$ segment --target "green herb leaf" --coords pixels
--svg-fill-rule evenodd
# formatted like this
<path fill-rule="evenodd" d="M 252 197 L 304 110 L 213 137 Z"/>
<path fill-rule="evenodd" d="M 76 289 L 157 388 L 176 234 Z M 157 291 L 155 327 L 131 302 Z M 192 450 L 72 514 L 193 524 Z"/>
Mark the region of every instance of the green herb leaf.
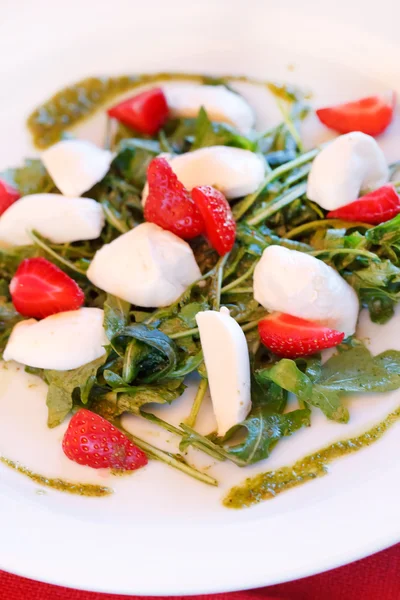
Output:
<path fill-rule="evenodd" d="M 68 371 L 46 370 L 43 371 L 43 376 L 49 387 L 46 402 L 48 409 L 48 426 L 52 428 L 57 426 L 62 422 L 72 409 L 75 402 L 79 400 L 85 404 L 88 401 L 90 392 L 95 382 L 98 369 L 103 365 L 106 359 L 105 355 L 93 361 L 76 369 Z"/>
<path fill-rule="evenodd" d="M 19 191 L 22 196 L 32 194 L 49 192 L 56 188 L 47 172 L 42 162 L 38 159 L 26 159 L 24 165 L 21 167 L 9 169 L 0 174 L 0 178 L 4 180 Z"/>
<path fill-rule="evenodd" d="M 120 299 L 115 296 L 108 294 L 104 306 L 104 327 L 107 338 L 110 340 L 116 335 L 124 329 L 128 322 L 130 306 L 130 303 Z"/>
<path fill-rule="evenodd" d="M 256 142 L 238 133 L 233 127 L 226 123 L 212 122 L 209 118 L 204 108 L 201 106 L 195 125 L 195 135 L 191 150 L 195 150 L 200 148 L 219 145 L 232 146 L 252 151 L 256 151 Z"/>

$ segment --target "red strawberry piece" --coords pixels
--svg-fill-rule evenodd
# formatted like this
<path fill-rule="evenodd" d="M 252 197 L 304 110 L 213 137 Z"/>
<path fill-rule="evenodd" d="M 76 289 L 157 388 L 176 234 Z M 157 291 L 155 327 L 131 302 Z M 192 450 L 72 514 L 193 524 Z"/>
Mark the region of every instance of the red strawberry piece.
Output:
<path fill-rule="evenodd" d="M 168 117 L 168 107 L 166 98 L 161 88 L 153 88 L 153 89 L 140 93 L 112 107 L 107 111 L 109 116 L 114 118 L 129 127 L 144 134 L 153 135 L 159 131 L 166 121 Z"/>
<path fill-rule="evenodd" d="M 359 131 L 372 136 L 376 136 L 382 133 L 392 121 L 396 102 L 396 96 L 395 92 L 391 92 L 389 98 L 382 95 L 378 95 L 366 97 L 357 101 L 341 104 L 335 106 L 318 109 L 316 113 L 321 122 L 330 128 L 340 133 L 348 133 L 352 131 Z"/>
<path fill-rule="evenodd" d="M 178 179 L 167 161 L 163 158 L 154 158 L 149 165 L 147 175 L 149 190 L 144 209 L 144 216 L 146 221 L 154 223 L 184 239 L 191 239 L 201 234 L 204 229 L 204 223 L 200 213 L 189 193 Z"/>
<path fill-rule="evenodd" d="M 345 334 L 311 321 L 298 318 L 287 314 L 277 313 L 273 313 L 257 323 L 261 340 L 264 345 L 275 354 L 281 357 L 292 358 L 303 356 L 311 355 L 325 349 L 333 347 L 341 343 Z"/>
<path fill-rule="evenodd" d="M 148 460 L 146 454 L 136 446 L 121 432 L 108 421 L 102 417 L 86 409 L 80 409 L 72 418 L 64 435 L 62 445 L 64 453 L 70 460 L 96 469 L 101 468 L 108 468 L 131 471 L 147 465 Z"/>
<path fill-rule="evenodd" d="M 6 182 L 0 179 L 0 216 L 17 200 L 21 197 L 18 191 Z"/>
<path fill-rule="evenodd" d="M 29 258 L 22 261 L 10 283 L 10 292 L 14 306 L 21 315 L 28 317 L 43 318 L 56 313 L 78 309 L 83 305 L 85 298 L 82 290 L 75 281 L 55 265 L 44 258 L 38 257 L 36 258 Z"/>
<path fill-rule="evenodd" d="M 360 221 L 370 224 L 379 224 L 388 221 L 400 213 L 400 198 L 393 185 L 387 184 L 368 194 L 336 210 L 328 212 L 327 218 L 336 218 L 351 221 Z"/>
<path fill-rule="evenodd" d="M 236 230 L 236 224 L 229 204 L 224 195 L 219 191 L 211 186 L 200 186 L 193 189 L 191 193 L 193 199 L 201 214 L 205 224 L 205 234 L 213 248 L 222 256 L 229 252 L 232 248 L 235 242 Z"/>

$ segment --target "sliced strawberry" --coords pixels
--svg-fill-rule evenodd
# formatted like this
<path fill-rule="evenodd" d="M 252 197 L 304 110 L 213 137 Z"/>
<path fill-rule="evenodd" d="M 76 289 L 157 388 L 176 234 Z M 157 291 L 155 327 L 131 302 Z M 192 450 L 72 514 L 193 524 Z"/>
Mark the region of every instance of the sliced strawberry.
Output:
<path fill-rule="evenodd" d="M 168 117 L 168 107 L 166 98 L 161 88 L 155 88 L 136 95 L 112 107 L 107 111 L 109 116 L 114 118 L 129 127 L 141 133 L 153 135 L 159 131 L 166 121 Z"/>
<path fill-rule="evenodd" d="M 23 316 L 39 318 L 43 318 L 56 313 L 78 309 L 83 305 L 85 298 L 83 292 L 76 282 L 55 265 L 44 258 L 39 257 L 35 258 L 29 258 L 22 261 L 10 283 L 10 291 L 13 303 L 17 311 Z"/>
<path fill-rule="evenodd" d="M 0 216 L 17 200 L 21 197 L 18 191 L 6 182 L 0 179 Z"/>
<path fill-rule="evenodd" d="M 205 224 L 205 234 L 213 248 L 222 256 L 229 252 L 234 245 L 236 233 L 236 224 L 229 204 L 224 195 L 219 191 L 211 186 L 200 186 L 193 189 L 191 193 L 193 199 L 201 214 Z"/>
<path fill-rule="evenodd" d="M 395 92 L 391 92 L 388 98 L 382 95 L 371 96 L 352 102 L 341 104 L 335 106 L 318 109 L 316 113 L 321 122 L 330 128 L 340 133 L 348 133 L 352 131 L 359 131 L 372 136 L 376 136 L 382 133 L 392 121 L 396 102 L 396 96 Z"/>
<path fill-rule="evenodd" d="M 70 460 L 96 469 L 101 468 L 110 468 L 120 470 L 135 470 L 146 465 L 148 461 L 146 454 L 131 442 L 127 437 L 104 418 L 86 409 L 80 409 L 72 418 L 64 435 L 62 445 L 64 453 Z"/>
<path fill-rule="evenodd" d="M 164 158 L 154 158 L 149 165 L 147 175 L 149 190 L 144 209 L 144 216 L 147 221 L 154 223 L 184 239 L 191 239 L 201 234 L 204 230 L 204 223 L 200 213 L 190 195 L 181 182 L 178 181 L 177 177 L 168 163 Z"/>
<path fill-rule="evenodd" d="M 336 210 L 328 212 L 327 218 L 336 218 L 351 221 L 361 221 L 370 224 L 379 224 L 388 221 L 400 213 L 400 198 L 393 185 L 388 184 Z"/>
<path fill-rule="evenodd" d="M 273 313 L 258 323 L 258 327 L 261 340 L 264 345 L 275 354 L 281 357 L 293 358 L 310 355 L 320 351 L 324 349 L 333 347 L 341 343 L 344 338 L 344 333 L 342 333 L 311 321 L 298 318 L 287 314 L 277 313 Z"/>

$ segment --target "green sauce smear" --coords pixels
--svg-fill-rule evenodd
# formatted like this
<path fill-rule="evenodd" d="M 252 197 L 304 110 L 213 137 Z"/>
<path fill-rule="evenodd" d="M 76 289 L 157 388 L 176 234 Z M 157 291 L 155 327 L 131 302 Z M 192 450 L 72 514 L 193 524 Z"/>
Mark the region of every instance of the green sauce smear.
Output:
<path fill-rule="evenodd" d="M 93 77 L 82 80 L 61 90 L 43 104 L 36 108 L 28 118 L 27 125 L 36 148 L 43 149 L 60 140 L 64 131 L 81 122 L 92 115 L 99 109 L 119 95 L 143 85 L 172 80 L 179 81 L 189 81 L 201 84 L 216 85 L 221 84 L 229 86 L 229 82 L 240 81 L 267 86 L 272 93 L 287 100 L 291 100 L 297 92 L 287 87 L 261 81 L 243 76 L 230 76 L 214 77 L 200 74 L 166 73 L 162 72 L 153 74 L 127 75 L 112 77 Z"/>
<path fill-rule="evenodd" d="M 49 478 L 34 472 L 23 466 L 19 463 L 10 459 L 0 456 L 0 462 L 20 473 L 30 478 L 34 482 L 42 486 L 48 487 L 60 491 L 82 496 L 95 497 L 101 497 L 111 495 L 114 491 L 110 488 L 92 484 L 75 483 L 56 478 Z"/>
<path fill-rule="evenodd" d="M 371 445 L 380 439 L 388 429 L 400 419 L 400 407 L 389 415 L 385 420 L 359 436 L 335 443 L 299 460 L 292 465 L 273 471 L 266 472 L 247 479 L 241 484 L 232 488 L 223 500 L 223 506 L 237 509 L 251 506 L 265 500 L 272 499 L 283 492 L 325 475 L 328 473 L 327 466 L 335 460 L 343 456 L 351 454 Z"/>

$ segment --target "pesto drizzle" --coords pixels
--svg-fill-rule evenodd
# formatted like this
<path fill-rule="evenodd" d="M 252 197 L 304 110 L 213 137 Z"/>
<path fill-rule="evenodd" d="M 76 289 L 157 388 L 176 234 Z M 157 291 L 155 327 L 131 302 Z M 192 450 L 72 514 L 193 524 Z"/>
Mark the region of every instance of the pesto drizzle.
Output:
<path fill-rule="evenodd" d="M 111 495 L 114 491 L 110 488 L 93 484 L 89 484 L 75 483 L 57 478 L 49 478 L 34 472 L 17 462 L 7 458 L 0 456 L 0 462 L 20 473 L 30 478 L 34 482 L 42 486 L 49 487 L 56 490 L 82 496 L 95 497 L 101 497 Z"/>
<path fill-rule="evenodd" d="M 215 77 L 197 74 L 171 73 L 162 73 L 135 75 L 126 75 L 114 77 L 93 77 L 85 79 L 62 89 L 44 103 L 35 109 L 28 118 L 27 125 L 37 149 L 43 149 L 60 140 L 64 131 L 81 122 L 93 114 L 107 103 L 119 95 L 142 85 L 171 80 L 195 82 L 201 84 L 215 85 L 220 84 L 226 85 L 234 81 L 241 81 L 266 86 L 277 96 L 288 100 L 297 93 L 287 88 L 243 76 L 231 76 Z"/>
<path fill-rule="evenodd" d="M 335 460 L 343 456 L 351 454 L 371 445 L 380 439 L 388 429 L 400 419 L 400 407 L 388 415 L 386 419 L 366 432 L 356 437 L 337 442 L 297 461 L 291 466 L 287 466 L 277 470 L 263 473 L 247 479 L 241 484 L 232 488 L 224 498 L 223 503 L 225 507 L 238 509 L 256 504 L 262 501 L 274 498 L 282 492 L 328 474 L 327 466 Z"/>

